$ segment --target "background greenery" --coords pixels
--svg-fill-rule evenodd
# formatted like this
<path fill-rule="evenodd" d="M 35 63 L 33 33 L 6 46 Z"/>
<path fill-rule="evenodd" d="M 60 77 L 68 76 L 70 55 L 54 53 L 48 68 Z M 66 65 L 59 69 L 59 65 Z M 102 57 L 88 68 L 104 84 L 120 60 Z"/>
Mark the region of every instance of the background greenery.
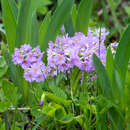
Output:
<path fill-rule="evenodd" d="M 66 129 L 70 130 L 81 129 L 90 129 L 105 130 L 109 129 L 116 130 L 130 129 L 130 96 L 129 98 L 130 90 L 130 68 L 128 64 L 130 57 L 130 12 L 130 1 L 126 0 L 84 0 L 80 1 L 68 0 L 23 0 L 1 0 L 0 19 L 0 87 L 0 129 L 11 129 L 15 130 L 20 129 Z M 23 71 L 12 63 L 11 55 L 13 52 L 15 47 L 19 47 L 25 43 L 29 43 L 34 47 L 39 44 L 41 49 L 45 51 L 48 46 L 48 41 L 53 40 L 54 41 L 57 35 L 60 34 L 60 28 L 64 23 L 66 30 L 72 37 L 75 31 L 80 31 L 87 34 L 87 28 L 95 26 L 100 27 L 106 27 L 110 33 L 105 42 L 108 46 L 110 42 L 119 41 L 119 45 L 114 59 L 110 49 L 108 49 L 106 62 L 106 66 L 105 68 L 95 54 L 93 55 L 93 59 L 98 79 L 94 82 L 87 82 L 85 76 L 82 84 L 79 84 L 81 74 L 75 67 L 70 78 L 64 79 L 62 74 L 58 75 L 56 79 L 51 79 L 43 83 L 35 84 L 37 83 L 28 84 L 23 78 Z M 41 99 L 41 95 L 44 99 L 44 103 L 43 107 L 39 105 Z M 81 87 L 77 90 L 78 85 Z"/>

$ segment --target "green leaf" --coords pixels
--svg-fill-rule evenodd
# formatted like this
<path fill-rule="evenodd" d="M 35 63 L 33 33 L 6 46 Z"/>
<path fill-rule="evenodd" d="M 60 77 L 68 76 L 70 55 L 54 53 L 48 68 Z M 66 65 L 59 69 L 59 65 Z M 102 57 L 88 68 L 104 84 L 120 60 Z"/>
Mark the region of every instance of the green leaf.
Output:
<path fill-rule="evenodd" d="M 96 122 L 96 128 L 99 130 L 104 129 L 102 130 L 107 130 L 108 127 L 106 119 L 106 113 L 102 115 L 98 115 L 97 113 Z"/>
<path fill-rule="evenodd" d="M 76 26 L 76 31 L 79 32 L 84 32 L 82 33 L 87 34 L 89 22 L 89 20 L 92 10 L 93 4 L 93 0 L 82 0 L 79 7 L 77 15 Z"/>
<path fill-rule="evenodd" d="M 55 112 L 55 116 L 57 120 L 59 120 L 64 116 L 66 115 L 65 111 L 62 110 L 64 109 L 57 109 Z"/>
<path fill-rule="evenodd" d="M 58 120 L 59 122 L 63 124 L 67 124 L 71 123 L 74 119 L 74 118 L 73 114 L 68 114 L 70 115 L 62 116 L 62 118 Z"/>
<path fill-rule="evenodd" d="M 32 16 L 32 20 L 31 31 L 31 42 L 30 40 L 29 44 L 30 42 L 32 47 L 36 47 L 38 45 L 39 41 L 39 31 L 37 18 L 36 13 L 35 11 Z"/>
<path fill-rule="evenodd" d="M 57 33 L 60 28 L 64 23 L 68 17 L 71 11 L 72 5 L 73 7 L 74 0 L 64 0 L 57 8 L 49 24 L 46 32 L 44 38 L 44 40 L 41 47 L 42 50 L 46 50 L 46 49 L 48 46 L 49 39 L 50 40 L 54 41 L 56 37 Z"/>
<path fill-rule="evenodd" d="M 112 97 L 111 85 L 106 71 L 103 65 L 99 59 L 94 53 L 93 56 L 93 61 L 95 68 L 95 70 L 97 74 L 99 77 L 101 85 L 102 91 L 105 97 L 106 96 L 108 98 L 112 98 L 111 95 Z"/>
<path fill-rule="evenodd" d="M 96 110 L 97 111 L 96 118 L 96 128 L 99 129 L 103 129 L 101 128 L 106 129 L 108 128 L 108 126 L 106 118 L 107 113 L 112 106 L 111 102 L 104 97 L 105 96 L 101 96 L 97 98 L 98 100 L 97 99 Z"/>
<path fill-rule="evenodd" d="M 111 82 L 112 84 L 113 76 L 113 72 L 114 62 L 112 52 L 110 46 L 107 51 L 106 62 L 106 68 L 109 79 Z"/>
<path fill-rule="evenodd" d="M 114 3 L 116 7 L 121 3 L 121 0 L 113 0 Z"/>
<path fill-rule="evenodd" d="M 74 30 L 76 25 L 77 12 L 76 4 L 74 4 L 72 10 L 71 14 L 74 27 Z"/>
<path fill-rule="evenodd" d="M 73 36 L 74 34 L 74 27 L 71 15 L 67 18 L 69 19 L 65 22 L 65 28 L 67 34 L 68 32 L 69 36 Z"/>
<path fill-rule="evenodd" d="M 64 99 L 67 99 L 67 97 L 63 90 L 60 88 L 52 85 L 48 87 L 50 88 L 50 90 L 57 96 Z"/>
<path fill-rule="evenodd" d="M 0 56 L 0 79 L 7 71 L 8 67 L 3 56 Z"/>
<path fill-rule="evenodd" d="M 11 105 L 10 102 L 5 101 L 1 101 L 0 104 L 0 111 L 3 112 L 7 110 L 10 106 Z"/>
<path fill-rule="evenodd" d="M 4 97 L 5 96 L 7 101 L 14 105 L 17 105 L 17 101 L 18 101 L 20 97 L 17 92 L 17 87 L 13 87 L 15 86 L 10 82 L 7 80 L 3 80 L 2 83 L 2 88 L 4 93 Z M 16 97 L 17 97 L 17 98 L 16 99 Z"/>
<path fill-rule="evenodd" d="M 126 120 L 127 124 L 129 124 L 130 126 L 129 122 L 130 116 L 130 100 L 129 96 L 130 90 L 130 70 L 128 70 L 127 77 L 127 85 L 125 87 L 125 94 L 126 108 Z"/>
<path fill-rule="evenodd" d="M 67 105 L 71 104 L 73 102 L 70 100 L 66 100 L 55 95 L 56 94 L 49 93 L 45 93 L 44 91 L 43 95 L 44 93 L 46 98 L 51 100 L 55 102 L 60 104 Z"/>
<path fill-rule="evenodd" d="M 13 52 L 15 44 L 16 28 L 17 13 L 18 11 L 17 6 L 15 2 L 15 0 L 1 0 L 2 6 L 3 20 L 4 26 L 6 33 L 7 40 L 10 53 L 11 54 Z"/>
<path fill-rule="evenodd" d="M 48 25 L 51 19 L 51 12 L 48 12 L 48 13 L 44 19 L 40 27 L 39 32 L 39 44 L 41 48 L 42 46 L 42 44 L 44 40 L 44 36 L 48 27 Z"/>
<path fill-rule="evenodd" d="M 127 4 L 127 6 L 125 6 L 125 10 L 128 15 L 130 15 L 130 8 Z"/>
<path fill-rule="evenodd" d="M 114 64 L 116 68 L 120 74 L 121 80 L 122 80 L 122 84 L 124 85 L 126 78 L 126 73 L 128 68 L 128 64 L 130 57 L 130 35 L 129 37 L 130 33 L 130 25 L 129 25 L 123 35 L 121 39 L 117 48 L 117 51 L 116 52 Z"/>
<path fill-rule="evenodd" d="M 25 43 L 29 43 L 31 40 L 31 26 L 33 13 L 35 12 L 37 8 L 42 6 L 46 4 L 47 1 L 48 3 L 48 0 L 36 0 L 38 1 L 34 0 L 22 0 L 21 3 L 20 9 L 19 12 L 18 21 L 16 33 L 16 39 L 15 43 L 16 47 L 20 47 L 21 45 Z"/>
<path fill-rule="evenodd" d="M 56 80 L 49 81 L 49 87 L 52 92 L 57 96 L 64 99 L 67 99 L 67 97 L 64 91 L 59 87 L 60 81 L 61 81 L 63 77 L 63 73 L 60 73 L 56 78 Z"/>
<path fill-rule="evenodd" d="M 109 119 L 111 124 L 111 128 L 117 130 L 121 130 L 125 129 L 125 116 L 123 114 L 125 113 L 122 113 L 115 108 L 111 108 L 108 113 L 108 117 Z"/>
<path fill-rule="evenodd" d="M 53 102 L 52 102 L 48 104 L 43 106 L 42 113 L 43 113 L 49 116 L 54 118 L 55 117 L 60 117 L 62 115 L 66 115 L 66 113 L 63 106 L 60 105 Z M 59 113 L 59 110 L 61 112 L 60 115 L 55 115 Z"/>
<path fill-rule="evenodd" d="M 119 105 L 121 109 L 124 109 L 124 104 L 125 106 L 124 101 L 124 90 L 121 79 L 120 75 L 116 69 L 114 71 L 113 79 L 112 88 L 114 93 L 114 97 L 116 97 L 112 100 L 115 100 L 115 104 Z"/>
<path fill-rule="evenodd" d="M 7 64 L 9 68 L 8 76 L 11 78 L 15 86 L 19 87 L 19 88 L 22 93 L 23 84 L 23 80 L 22 76 L 23 78 L 22 74 L 17 67 L 13 64 L 12 59 L 7 50 L 5 50 L 5 52 L 4 56 Z"/>

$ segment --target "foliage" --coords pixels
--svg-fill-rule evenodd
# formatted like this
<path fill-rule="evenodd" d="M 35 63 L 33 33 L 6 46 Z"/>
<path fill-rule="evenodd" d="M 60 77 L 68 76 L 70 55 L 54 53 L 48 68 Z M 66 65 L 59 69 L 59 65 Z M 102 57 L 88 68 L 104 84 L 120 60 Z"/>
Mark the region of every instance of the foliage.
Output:
<path fill-rule="evenodd" d="M 41 129 L 65 129 L 69 130 L 82 129 L 95 129 L 128 130 L 130 127 L 130 100 L 129 96 L 130 92 L 130 36 L 129 38 L 130 30 L 130 25 L 125 29 L 123 25 L 129 24 L 129 16 L 126 22 L 122 24 L 117 17 L 118 15 L 116 11 L 120 5 L 121 1 L 119 0 L 107 0 L 101 3 L 97 0 L 83 0 L 79 3 L 73 0 L 58 0 L 58 2 L 51 0 L 1 0 L 3 25 L 0 29 L 0 37 L 2 34 L 2 42 L 0 42 L 1 48 L 0 55 L 0 129 L 19 129 L 34 129 L 32 130 Z M 82 32 L 87 36 L 88 28 L 89 27 L 93 29 L 93 26 L 101 27 L 102 26 L 109 28 L 109 18 L 115 23 L 113 29 L 110 29 L 110 33 L 105 44 L 109 46 L 110 37 L 114 34 L 120 34 L 121 38 L 115 54 L 114 56 L 110 47 L 108 47 L 106 59 L 106 65 L 104 66 L 98 57 L 93 53 L 93 63 L 96 71 L 92 73 L 84 72 L 83 77 L 81 71 L 76 68 L 70 71 L 70 76 L 65 73 L 61 73 L 57 76 L 52 78 L 47 78 L 44 82 L 38 83 L 34 82 L 29 84 L 23 77 L 23 70 L 19 67 L 13 64 L 11 56 L 15 49 L 26 43 L 34 47 L 39 45 L 41 49 L 45 51 L 47 49 L 49 40 L 55 41 L 57 35 L 61 35 L 60 27 L 64 25 L 67 32 L 70 36 L 74 36 L 74 32 Z M 104 21 L 98 20 L 101 18 L 94 13 L 96 9 L 95 5 L 96 1 L 102 8 L 104 13 L 103 14 Z M 124 10 L 128 17 L 130 13 L 129 6 L 125 6 Z M 107 3 L 113 15 L 109 16 L 107 12 L 106 3 Z M 97 78 L 93 80 L 89 80 L 96 72 Z M 47 56 L 46 53 L 44 61 L 46 61 Z M 43 17 L 44 15 L 44 19 L 40 19 Z M 42 105 L 39 105 L 41 101 Z"/>

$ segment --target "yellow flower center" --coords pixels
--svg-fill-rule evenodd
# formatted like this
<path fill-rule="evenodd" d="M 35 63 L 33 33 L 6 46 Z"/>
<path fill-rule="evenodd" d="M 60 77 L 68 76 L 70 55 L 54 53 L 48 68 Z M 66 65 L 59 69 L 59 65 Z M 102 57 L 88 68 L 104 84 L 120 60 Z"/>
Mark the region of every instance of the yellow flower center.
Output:
<path fill-rule="evenodd" d="M 63 68 L 65 65 L 66 64 L 62 64 Z"/>
<path fill-rule="evenodd" d="M 75 40 L 76 43 L 78 43 L 78 40 Z"/>
<path fill-rule="evenodd" d="M 37 68 L 34 68 L 34 71 L 37 71 Z"/>
<path fill-rule="evenodd" d="M 87 54 L 88 57 L 90 57 L 90 54 Z"/>
<path fill-rule="evenodd" d="M 30 79 L 32 76 L 30 73 L 29 75 Z"/>
<path fill-rule="evenodd" d="M 84 64 L 84 67 L 88 66 L 86 65 L 88 64 Z"/>
<path fill-rule="evenodd" d="M 59 57 L 59 61 L 60 60 L 63 58 Z"/>
<path fill-rule="evenodd" d="M 104 63 L 103 59 L 101 62 L 104 64 Z"/>
<path fill-rule="evenodd" d="M 31 53 L 30 56 L 31 59 L 33 57 Z"/>
<path fill-rule="evenodd" d="M 22 59 L 22 56 L 20 56 L 20 59 Z"/>

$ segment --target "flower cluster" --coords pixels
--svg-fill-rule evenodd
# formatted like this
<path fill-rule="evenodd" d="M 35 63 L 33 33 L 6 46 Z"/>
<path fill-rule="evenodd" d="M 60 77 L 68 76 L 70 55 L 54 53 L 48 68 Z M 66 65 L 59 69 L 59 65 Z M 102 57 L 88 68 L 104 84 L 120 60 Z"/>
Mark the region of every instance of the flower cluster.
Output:
<path fill-rule="evenodd" d="M 86 37 L 83 33 L 78 32 L 72 37 L 67 36 L 69 35 L 65 35 L 62 37 L 57 37 L 55 42 L 54 44 L 51 40 L 49 43 L 49 47 L 47 51 L 48 61 L 48 65 L 55 70 L 55 74 L 57 70 L 62 72 L 74 67 L 75 66 L 76 66 L 81 70 L 87 71 L 90 72 L 94 71 L 94 67 L 92 61 L 92 54 L 95 53 L 100 59 L 105 66 L 106 48 L 104 42 L 106 38 L 106 35 L 108 35 L 108 33 L 105 29 L 105 28 L 100 29 L 95 29 L 93 32 L 90 28 Z"/>
<path fill-rule="evenodd" d="M 55 42 L 54 44 L 51 40 L 49 43 L 49 47 L 47 50 L 47 57 L 48 63 L 47 67 L 42 61 L 42 58 L 44 53 L 40 51 L 40 47 L 38 45 L 37 47 L 33 49 L 30 45 L 24 44 L 26 45 L 22 45 L 20 49 L 16 48 L 14 54 L 12 55 L 14 64 L 20 65 L 24 70 L 24 77 L 27 81 L 31 82 L 35 81 L 37 82 L 44 81 L 44 80 L 48 75 L 48 74 L 52 76 L 56 76 L 58 72 L 62 72 L 67 71 L 76 66 L 77 67 L 81 70 L 84 71 L 90 72 L 90 73 L 94 71 L 94 66 L 92 62 L 92 54 L 94 53 L 100 58 L 101 62 L 105 65 L 106 53 L 106 48 L 104 44 L 104 42 L 108 33 L 105 28 L 97 29 L 95 28 L 93 31 L 89 28 L 87 36 L 86 37 L 83 33 L 77 32 L 73 37 L 69 37 L 68 34 L 65 34 L 65 30 L 63 26 L 62 29 L 63 37 L 57 37 Z M 114 55 L 115 51 L 115 47 L 117 46 L 117 43 L 115 43 L 111 45 L 112 52 Z"/>
<path fill-rule="evenodd" d="M 31 82 L 35 81 L 37 82 L 44 81 L 44 80 L 47 76 L 50 71 L 50 68 L 45 66 L 46 65 L 42 62 L 43 52 L 40 51 L 40 47 L 38 45 L 36 48 L 32 49 L 33 48 L 29 45 L 26 44 L 22 45 L 20 49 L 16 48 L 15 47 L 15 51 L 13 55 L 12 54 L 14 64 L 20 65 L 24 70 L 24 77 L 27 81 Z"/>

